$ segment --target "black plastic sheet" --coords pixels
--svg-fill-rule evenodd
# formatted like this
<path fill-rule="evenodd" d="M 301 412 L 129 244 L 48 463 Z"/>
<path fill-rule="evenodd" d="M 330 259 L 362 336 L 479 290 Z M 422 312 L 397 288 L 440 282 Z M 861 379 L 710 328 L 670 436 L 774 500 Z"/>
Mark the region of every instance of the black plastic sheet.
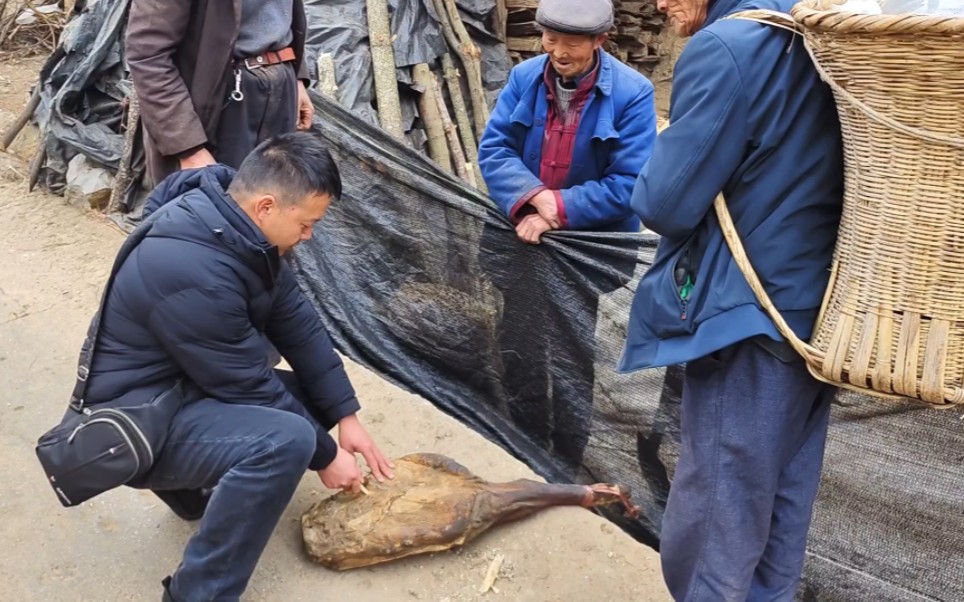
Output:
<path fill-rule="evenodd" d="M 541 246 L 526 246 L 490 201 L 444 172 L 419 154 L 329 102 L 317 98 L 317 128 L 330 143 L 345 178 L 345 196 L 334 204 L 310 241 L 296 251 L 293 261 L 301 284 L 342 353 L 419 395 L 497 443 L 551 481 L 616 482 L 629 485 L 643 512 L 638 521 L 606 514 L 639 540 L 657 546 L 662 515 L 679 452 L 679 419 L 682 367 L 617 374 L 615 368 L 624 340 L 635 283 L 650 266 L 658 240 L 647 234 L 554 233 Z M 799 598 L 807 601 L 964 600 L 964 505 L 960 493 L 964 488 L 964 436 L 960 410 L 946 412 L 842 393 L 835 406 L 822 488 L 811 533 L 806 574 Z"/>
<path fill-rule="evenodd" d="M 46 148 L 46 165 L 42 173 L 43 182 L 50 191 L 60 194 L 65 190 L 67 163 L 79 153 L 116 172 L 123 153 L 123 136 L 120 132 L 124 111 L 123 103 L 130 87 L 123 61 L 122 37 L 129 0 L 99 0 L 87 3 L 65 28 L 60 46 L 42 72 L 41 104 L 35 118 L 46 133 L 41 142 Z M 136 183 L 143 175 L 143 159 L 134 163 L 140 165 L 140 171 L 133 174 Z"/>

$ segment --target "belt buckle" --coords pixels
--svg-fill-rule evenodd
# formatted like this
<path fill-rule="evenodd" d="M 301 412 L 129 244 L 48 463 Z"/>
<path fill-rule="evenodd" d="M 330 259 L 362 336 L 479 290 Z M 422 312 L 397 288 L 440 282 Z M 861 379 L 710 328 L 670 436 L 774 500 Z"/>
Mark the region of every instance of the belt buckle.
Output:
<path fill-rule="evenodd" d="M 244 59 L 244 64 L 248 70 L 252 70 L 263 67 L 265 61 L 264 55 L 257 56 L 253 59 L 257 64 L 251 65 L 252 58 L 248 58 Z"/>

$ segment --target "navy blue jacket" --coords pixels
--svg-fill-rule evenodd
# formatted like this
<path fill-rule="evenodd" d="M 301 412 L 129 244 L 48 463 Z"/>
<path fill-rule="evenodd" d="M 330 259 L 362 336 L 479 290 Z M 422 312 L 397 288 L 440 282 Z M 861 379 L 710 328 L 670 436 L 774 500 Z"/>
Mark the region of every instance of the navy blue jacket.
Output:
<path fill-rule="evenodd" d="M 232 404 L 271 406 L 306 415 L 306 411 L 323 425 L 318 430 L 318 446 L 310 467 L 317 470 L 330 464 L 338 448 L 326 429 L 360 408 L 342 363 L 317 316 L 298 287 L 291 270 L 247 216 L 225 192 L 235 172 L 221 165 L 173 174 L 155 190 L 145 212 L 160 211 L 152 229 L 119 269 L 106 303 L 87 393 L 88 403 L 125 400 L 140 404 L 184 377 L 201 389 L 201 395 Z M 290 363 L 311 404 L 307 408 L 292 396 L 270 366 L 268 340 Z"/>
<path fill-rule="evenodd" d="M 622 371 L 687 362 L 759 334 L 782 340 L 733 261 L 712 208 L 714 197 L 723 192 L 737 229 L 766 290 L 798 336 L 808 340 L 826 287 L 841 212 L 843 168 L 839 121 L 830 90 L 819 79 L 801 39 L 782 29 L 744 20 L 720 18 L 737 11 L 758 8 L 789 12 L 795 0 L 711 0 L 707 25 L 690 39 L 675 68 L 669 127 L 661 133 L 633 191 L 632 206 L 646 226 L 662 236 L 653 266 L 642 278 L 633 303 L 626 346 L 619 366 Z"/>
<path fill-rule="evenodd" d="M 561 192 L 569 230 L 639 231 L 639 221 L 629 206 L 629 200 L 635 178 L 650 153 L 656 133 L 656 120 L 653 85 L 645 77 L 601 50 L 600 65 L 594 91 L 585 104 L 579 125 L 567 185 Z M 491 197 L 508 216 L 519 200 L 543 184 L 539 177 L 548 108 L 545 72 L 549 56 L 543 55 L 523 62 L 511 71 L 508 83 L 501 93 L 480 143 L 479 165 Z"/>

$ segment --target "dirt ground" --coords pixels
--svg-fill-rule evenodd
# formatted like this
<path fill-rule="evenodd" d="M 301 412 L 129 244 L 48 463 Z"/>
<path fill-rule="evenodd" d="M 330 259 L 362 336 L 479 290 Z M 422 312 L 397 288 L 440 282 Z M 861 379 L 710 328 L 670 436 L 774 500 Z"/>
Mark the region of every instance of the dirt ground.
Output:
<path fill-rule="evenodd" d="M 0 153 L 0 237 L 5 251 L 0 270 L 0 480 L 3 484 L 0 496 L 0 599 L 15 601 L 107 601 L 160 599 L 160 580 L 174 570 L 194 526 L 180 521 L 149 493 L 123 489 L 107 493 L 76 509 L 63 509 L 44 480 L 33 450 L 37 437 L 59 419 L 70 391 L 77 353 L 122 233 L 103 219 L 65 204 L 61 198 L 26 192 L 26 162 L 36 135 L 26 132 L 8 155 Z M 247 600 L 294 601 L 349 599 L 361 602 L 505 600 L 510 601 L 631 600 L 639 602 L 669 600 L 661 579 L 657 555 L 591 512 L 576 508 L 554 509 L 515 524 L 498 528 L 459 552 L 412 559 L 376 568 L 336 574 L 309 562 L 302 551 L 298 518 L 310 505 L 328 495 L 314 474 L 307 475 L 273 537 L 245 595 Z M 363 417 L 386 452 L 395 457 L 414 452 L 434 452 L 449 455 L 486 479 L 503 480 L 534 476 L 525 466 L 416 396 L 407 394 L 358 366 L 349 364 L 349 372 L 364 407 Z M 23 106 L 40 64 L 40 59 L 0 60 L 0 132 Z M 492 559 L 501 552 L 506 558 L 494 593 L 477 593 Z"/>

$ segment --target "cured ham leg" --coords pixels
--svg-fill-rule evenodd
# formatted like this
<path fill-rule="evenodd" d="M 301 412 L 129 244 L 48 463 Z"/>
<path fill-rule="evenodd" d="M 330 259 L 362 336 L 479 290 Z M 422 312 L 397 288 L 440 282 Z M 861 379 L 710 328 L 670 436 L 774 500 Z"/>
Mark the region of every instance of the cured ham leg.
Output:
<path fill-rule="evenodd" d="M 523 479 L 507 483 L 488 483 L 447 457 L 433 454 L 415 454 L 396 461 L 396 479 L 382 484 L 373 481 L 367 482 L 368 495 L 341 492 L 312 506 L 302 517 L 303 536 L 307 553 L 313 560 L 326 567 L 337 570 L 365 567 L 411 556 L 442 551 L 464 545 L 494 526 L 516 520 L 553 506 L 576 506 L 591 507 L 622 503 L 629 515 L 636 516 L 639 510 L 630 501 L 628 492 L 624 487 L 602 484 L 590 486 L 549 484 Z"/>

